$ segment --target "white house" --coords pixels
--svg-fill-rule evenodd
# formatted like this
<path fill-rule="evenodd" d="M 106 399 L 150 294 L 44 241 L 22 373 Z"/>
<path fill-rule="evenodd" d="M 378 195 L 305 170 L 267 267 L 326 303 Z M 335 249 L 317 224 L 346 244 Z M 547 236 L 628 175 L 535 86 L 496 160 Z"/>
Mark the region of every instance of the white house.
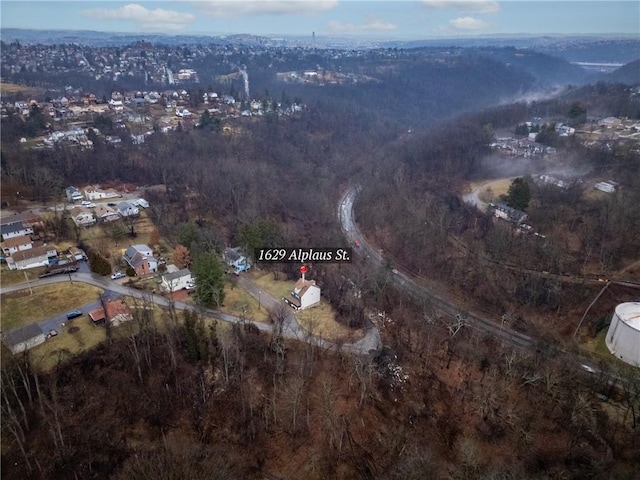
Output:
<path fill-rule="evenodd" d="M 117 213 L 123 217 L 134 216 L 139 214 L 139 208 L 126 201 L 122 201 L 117 204 Z"/>
<path fill-rule="evenodd" d="M 609 181 L 610 182 L 599 182 L 594 185 L 594 188 L 598 190 L 602 191 L 606 193 L 614 193 L 616 190 L 617 184 L 613 182 Z"/>
<path fill-rule="evenodd" d="M 90 186 L 85 189 L 84 192 L 86 199 L 92 201 L 101 199 L 116 198 L 122 196 L 113 190 L 103 190 L 96 186 Z"/>
<path fill-rule="evenodd" d="M 6 259 L 8 268 L 11 270 L 20 270 L 49 265 L 51 261 L 57 259 L 57 252 L 55 247 L 43 245 L 42 246 L 16 252 L 10 257 Z"/>
<path fill-rule="evenodd" d="M 321 292 L 320 287 L 316 285 L 315 280 L 306 280 L 303 275 L 296 283 L 294 288 L 289 297 L 285 299 L 289 304 L 298 309 L 304 309 L 312 307 L 320 303 Z"/>
<path fill-rule="evenodd" d="M 111 109 L 116 112 L 122 112 L 124 109 L 123 101 L 121 100 L 116 100 L 112 99 L 108 102 L 110 109 Z"/>
<path fill-rule="evenodd" d="M 77 187 L 72 186 L 68 186 L 65 191 L 68 201 L 71 202 L 79 201 L 83 199 L 82 195 L 80 191 Z"/>
<path fill-rule="evenodd" d="M 95 225 L 96 221 L 92 211 L 85 207 L 79 206 L 81 207 L 75 207 L 70 211 L 70 215 L 72 219 L 76 226 L 86 226 Z"/>
<path fill-rule="evenodd" d="M 192 274 L 188 268 L 185 268 L 180 270 L 162 275 L 161 280 L 161 287 L 164 291 L 169 292 L 173 292 L 187 288 L 188 284 L 193 282 Z"/>
<path fill-rule="evenodd" d="M 2 243 L 2 250 L 5 256 L 9 256 L 19 251 L 27 250 L 33 248 L 33 243 L 29 235 L 22 235 L 24 236 L 13 237 L 8 239 Z"/>
<path fill-rule="evenodd" d="M 149 206 L 149 202 L 144 199 L 140 198 L 136 199 L 133 199 L 129 202 L 136 206 L 143 208 L 148 208 Z"/>
<path fill-rule="evenodd" d="M 526 213 L 516 209 L 503 204 L 497 204 L 489 203 L 489 211 L 492 212 L 495 217 L 514 223 L 521 223 L 529 217 Z"/>
<path fill-rule="evenodd" d="M 31 226 L 27 226 L 22 222 L 15 222 L 17 223 L 5 224 L 0 227 L 0 233 L 4 241 L 11 238 L 20 237 L 33 234 L 35 232 Z"/>

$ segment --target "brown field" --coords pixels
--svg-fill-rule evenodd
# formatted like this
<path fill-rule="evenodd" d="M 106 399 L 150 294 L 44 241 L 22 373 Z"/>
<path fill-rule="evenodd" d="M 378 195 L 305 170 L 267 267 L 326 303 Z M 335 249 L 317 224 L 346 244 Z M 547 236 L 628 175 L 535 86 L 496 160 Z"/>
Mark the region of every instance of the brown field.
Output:
<path fill-rule="evenodd" d="M 85 315 L 67 323 L 58 335 L 49 339 L 42 344 L 30 350 L 33 364 L 36 368 L 43 371 L 47 371 L 56 366 L 59 362 L 63 361 L 71 356 L 91 348 L 106 340 L 106 328 L 93 325 L 89 317 Z M 73 327 L 79 328 L 71 334 L 68 330 Z"/>
<path fill-rule="evenodd" d="M 364 333 L 360 330 L 356 331 L 338 323 L 335 319 L 335 314 L 330 305 L 322 300 L 320 305 L 305 311 L 296 312 L 296 317 L 300 325 L 311 333 L 329 341 L 343 341 L 361 338 Z M 254 282 L 274 297 L 278 299 L 289 295 L 294 286 L 295 282 L 275 280 L 272 272 L 256 271 L 251 273 L 251 277 Z"/>
<path fill-rule="evenodd" d="M 13 285 L 25 282 L 28 280 L 31 281 L 38 279 L 38 275 L 44 271 L 44 267 L 26 270 L 9 270 L 5 263 L 0 269 L 0 285 L 5 286 Z"/>
<path fill-rule="evenodd" d="M 26 95 L 35 95 L 41 93 L 40 90 L 33 87 L 29 87 L 17 84 L 8 83 L 0 82 L 0 92 L 4 95 L 11 95 L 20 93 Z"/>
<path fill-rule="evenodd" d="M 470 186 L 471 192 L 479 188 L 478 198 L 485 203 L 493 202 L 501 195 L 507 193 L 513 178 L 505 178 L 501 179 L 491 180 L 472 183 Z"/>
<path fill-rule="evenodd" d="M 227 283 L 224 290 L 225 294 L 225 299 L 221 309 L 223 312 L 238 316 L 244 315 L 247 319 L 263 322 L 268 320 L 268 310 L 254 298 L 242 289 Z"/>
<path fill-rule="evenodd" d="M 71 283 L 66 282 L 34 288 L 31 296 L 28 289 L 12 293 L 3 294 L 0 298 L 0 303 L 2 314 L 0 325 L 4 331 L 29 323 L 35 322 L 76 309 L 80 305 L 95 301 L 102 292 L 100 288 L 77 282 Z"/>

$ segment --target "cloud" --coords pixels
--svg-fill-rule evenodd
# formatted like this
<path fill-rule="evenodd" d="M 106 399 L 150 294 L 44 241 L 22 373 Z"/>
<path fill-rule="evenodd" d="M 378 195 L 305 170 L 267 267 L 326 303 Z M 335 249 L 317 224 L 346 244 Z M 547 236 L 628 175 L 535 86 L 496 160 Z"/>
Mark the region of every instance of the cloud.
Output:
<path fill-rule="evenodd" d="M 200 1 L 190 2 L 195 8 L 203 14 L 214 18 L 236 17 L 246 15 L 300 15 L 318 13 L 332 9 L 338 5 L 338 0 L 237 0 L 233 1 L 225 0 L 208 0 Z"/>
<path fill-rule="evenodd" d="M 364 23 L 359 25 L 350 23 L 346 23 L 338 21 L 333 21 L 329 22 L 328 27 L 331 32 L 338 33 L 370 32 L 373 31 L 388 31 L 397 29 L 397 25 L 387 22 L 377 18 L 370 18 Z"/>
<path fill-rule="evenodd" d="M 97 8 L 84 10 L 80 13 L 85 17 L 102 20 L 109 20 L 130 21 L 134 22 L 139 29 L 150 31 L 177 30 L 182 30 L 195 20 L 195 16 L 189 13 L 178 12 L 159 8 L 152 10 L 146 8 L 138 4 L 129 4 L 119 8 Z"/>
<path fill-rule="evenodd" d="M 449 25 L 453 30 L 463 31 L 476 30 L 480 30 L 489 28 L 490 24 L 482 20 L 471 17 L 459 17 L 454 19 L 450 20 Z"/>
<path fill-rule="evenodd" d="M 471 14 L 484 14 L 495 13 L 500 10 L 500 6 L 498 2 L 494 0 L 422 0 L 421 4 L 426 7 L 431 9 L 448 10 L 453 10 Z"/>

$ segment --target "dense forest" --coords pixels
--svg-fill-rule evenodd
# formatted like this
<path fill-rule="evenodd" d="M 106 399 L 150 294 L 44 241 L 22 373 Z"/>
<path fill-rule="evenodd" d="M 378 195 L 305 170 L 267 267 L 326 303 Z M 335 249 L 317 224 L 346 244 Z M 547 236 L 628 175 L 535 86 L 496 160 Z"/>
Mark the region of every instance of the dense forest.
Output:
<path fill-rule="evenodd" d="M 108 341 L 73 358 L 62 357 L 53 371 L 40 372 L 28 356 L 2 351 L 2 478 L 79 479 L 324 478 L 383 479 L 441 478 L 462 479 L 637 479 L 640 435 L 640 375 L 630 367 L 604 364 L 596 375 L 574 368 L 555 347 L 569 336 L 567 319 L 594 297 L 594 287 L 527 275 L 527 269 L 554 274 L 582 274 L 587 263 L 606 273 L 621 268 L 640 251 L 640 159 L 630 146 L 588 148 L 572 138 L 552 138 L 554 147 L 567 156 L 564 166 L 625 179 L 621 195 L 580 201 L 579 184 L 561 191 L 534 184 L 527 171 L 516 172 L 531 188 L 530 221 L 547 233 L 545 241 L 520 236 L 460 199 L 460 190 L 493 166 L 490 146 L 497 133 L 537 117 L 567 121 L 577 98 L 590 113 L 633 116 L 638 104 L 626 87 L 606 84 L 571 89 L 556 99 L 479 109 L 525 92 L 536 84 L 533 75 L 475 55 L 458 55 L 448 63 L 410 61 L 380 75 L 386 81 L 366 85 L 328 88 L 287 86 L 284 96 L 301 96 L 308 107 L 302 116 L 228 120 L 225 129 L 186 128 L 150 135 L 142 145 L 111 145 L 96 135 L 92 150 L 71 147 L 31 150 L 18 140 L 27 128 L 40 131 L 46 127 L 37 114 L 25 122 L 13 115 L 2 120 L 2 189 L 48 205 L 57 202 L 66 184 L 132 184 L 157 187 L 147 191 L 150 218 L 168 243 L 186 245 L 194 255 L 232 244 L 291 247 L 344 244 L 335 209 L 341 192 L 353 184 L 361 185 L 355 208 L 357 221 L 369 239 L 385 252 L 386 264 L 373 267 L 367 263 L 319 266 L 314 273 L 342 323 L 360 328 L 370 316 L 381 331 L 385 348 L 373 358 L 323 350 L 312 342 L 285 341 L 279 328 L 279 311 L 272 312 L 273 336 L 246 325 L 229 326 L 187 311 L 137 309 L 132 322 L 111 332 Z M 505 325 L 541 339 L 535 349 L 517 350 L 439 313 L 433 305 L 396 288 L 390 277 L 395 266 L 437 283 L 466 308 L 503 319 Z M 559 234 L 576 231 L 580 247 L 569 251 Z M 614 298 L 629 298 L 631 292 L 612 286 Z M 52 231 L 61 239 L 71 236 L 59 223 Z M 346 282 L 362 294 L 347 300 Z M 590 337 L 603 326 L 594 321 L 585 330 Z M 363 72 L 371 73 L 376 65 L 361 62 Z M 461 75 L 472 67 L 477 76 Z M 97 117 L 102 130 L 109 122 Z M 283 273 L 296 274 L 293 265 Z"/>

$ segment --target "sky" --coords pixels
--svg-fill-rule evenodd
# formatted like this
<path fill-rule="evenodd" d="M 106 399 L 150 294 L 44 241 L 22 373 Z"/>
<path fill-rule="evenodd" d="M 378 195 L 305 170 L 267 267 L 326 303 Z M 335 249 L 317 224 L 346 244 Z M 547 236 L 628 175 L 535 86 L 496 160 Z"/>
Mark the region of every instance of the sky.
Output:
<path fill-rule="evenodd" d="M 1 0 L 0 5 L 0 28 L 17 28 L 47 30 L 90 30 L 108 32 L 223 35 L 243 33 L 276 37 L 282 35 L 330 37 L 347 37 L 389 40 L 401 40 L 484 35 L 555 34 L 619 34 L 640 36 L 640 0 L 567 0 L 563 1 L 541 0 L 423 0 L 407 1 L 361 0 L 242 0 L 115 1 Z"/>

